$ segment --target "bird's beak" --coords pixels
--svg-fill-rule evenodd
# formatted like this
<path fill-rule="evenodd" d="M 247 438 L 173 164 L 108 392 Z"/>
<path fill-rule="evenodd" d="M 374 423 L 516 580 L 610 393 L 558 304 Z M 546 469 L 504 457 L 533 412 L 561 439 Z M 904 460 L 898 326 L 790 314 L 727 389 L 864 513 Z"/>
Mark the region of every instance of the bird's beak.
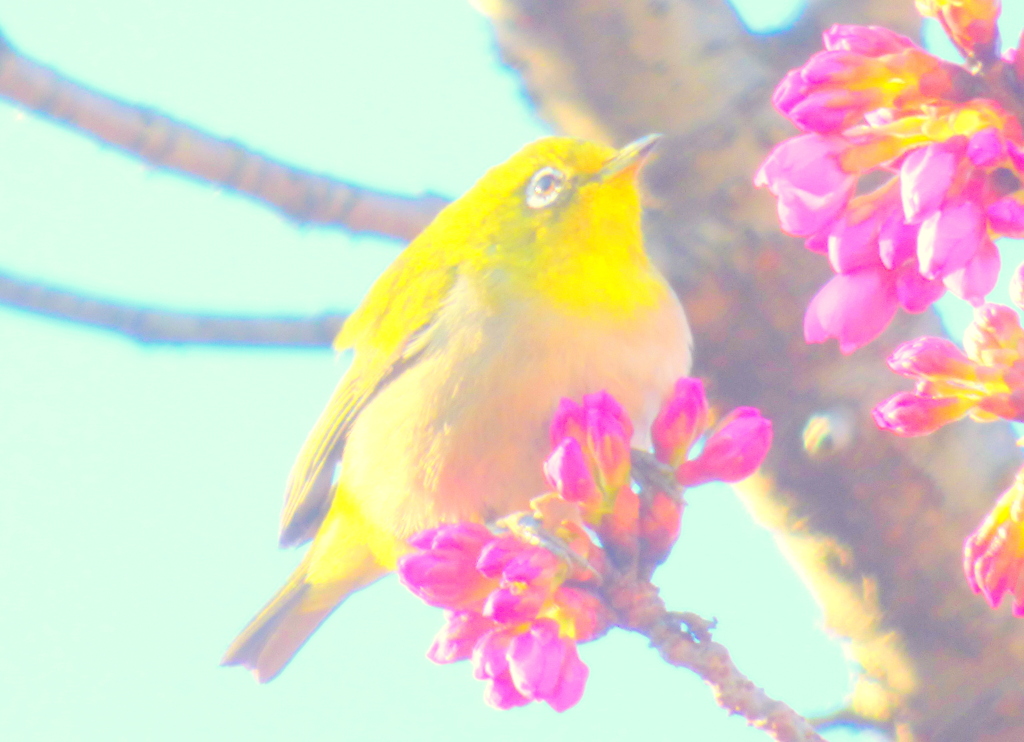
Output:
<path fill-rule="evenodd" d="M 629 144 L 618 151 L 615 156 L 610 159 L 598 173 L 598 179 L 603 180 L 627 171 L 635 173 L 646 159 L 663 135 L 657 134 L 649 134 Z"/>

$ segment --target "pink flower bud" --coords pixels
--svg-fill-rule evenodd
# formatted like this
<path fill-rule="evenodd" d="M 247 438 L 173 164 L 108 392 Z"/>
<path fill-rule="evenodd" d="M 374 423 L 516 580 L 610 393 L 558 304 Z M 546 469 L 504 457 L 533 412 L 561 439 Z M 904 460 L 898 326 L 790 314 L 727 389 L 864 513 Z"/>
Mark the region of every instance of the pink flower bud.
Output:
<path fill-rule="evenodd" d="M 991 240 L 986 235 L 974 254 L 963 267 L 948 274 L 943 278 L 943 283 L 953 294 L 975 306 L 981 305 L 988 293 L 992 291 L 998 278 L 1001 263 L 999 251 Z"/>
<path fill-rule="evenodd" d="M 1006 196 L 992 203 L 986 211 L 990 227 L 997 235 L 1019 238 L 1024 237 L 1024 204 L 1012 196 Z"/>
<path fill-rule="evenodd" d="M 478 641 L 473 650 L 471 659 L 473 667 L 473 674 L 475 678 L 481 680 L 498 677 L 508 672 L 507 652 L 514 634 L 513 630 L 505 629 L 497 629 L 483 635 Z"/>
<path fill-rule="evenodd" d="M 952 183 L 960 161 L 963 157 L 967 144 L 965 136 L 956 136 L 944 142 L 937 142 L 914 150 L 906 156 L 900 170 L 901 194 L 905 218 L 908 223 L 918 223 L 936 211 L 941 206 Z"/>
<path fill-rule="evenodd" d="M 944 295 L 946 287 L 941 279 L 929 280 L 920 275 L 916 260 L 900 267 L 897 273 L 896 288 L 897 300 L 900 306 L 909 313 L 921 313 Z"/>
<path fill-rule="evenodd" d="M 480 605 L 495 584 L 492 580 L 488 580 L 478 572 L 475 565 L 484 546 L 497 538 L 484 526 L 474 523 L 460 523 L 431 529 L 429 543 L 425 533 L 414 539 L 416 545 L 427 549 L 403 555 L 398 562 L 399 579 L 415 594 L 430 605 L 456 610 L 465 609 Z"/>
<path fill-rule="evenodd" d="M 609 393 L 603 391 L 595 394 L 585 395 L 581 406 L 568 399 L 562 399 L 551 424 L 550 433 L 553 447 L 557 448 L 566 437 L 577 438 L 596 475 L 597 482 L 606 494 L 614 493 L 628 479 L 630 467 L 630 443 L 633 433 L 632 424 L 621 406 Z"/>
<path fill-rule="evenodd" d="M 933 337 L 923 337 L 901 344 L 886 361 L 890 369 L 901 375 L 912 378 L 942 379 L 947 378 L 970 378 L 975 374 L 976 365 L 953 343 L 945 338 Z"/>
<path fill-rule="evenodd" d="M 606 409 L 593 407 L 588 409 L 587 424 L 587 447 L 596 465 L 599 484 L 606 495 L 610 495 L 629 482 L 631 464 L 631 447 L 632 427 L 621 408 L 618 409 L 619 415 L 608 414 Z M 624 420 L 628 428 L 623 425 Z"/>
<path fill-rule="evenodd" d="M 703 433 L 707 425 L 708 407 L 702 379 L 684 377 L 677 380 L 672 395 L 665 401 L 652 425 L 651 430 L 655 453 L 658 460 L 668 464 L 675 468 L 685 461 L 690 447 Z"/>
<path fill-rule="evenodd" d="M 886 216 L 884 209 L 874 209 L 865 214 L 857 215 L 862 217 L 860 221 L 854 221 L 852 202 L 851 207 L 833 226 L 828 237 L 828 253 L 830 264 L 836 273 L 848 273 L 861 268 L 881 265 L 879 250 L 879 233 Z"/>
<path fill-rule="evenodd" d="M 945 205 L 941 210 L 932 213 L 921 225 L 918 240 L 918 254 L 921 274 L 930 279 L 945 276 L 965 266 L 980 248 L 985 237 L 987 220 L 980 206 L 973 199 Z"/>
<path fill-rule="evenodd" d="M 544 463 L 544 472 L 548 482 L 564 499 L 573 502 L 587 503 L 599 498 L 600 494 L 582 449 L 577 439 L 569 437 L 562 440 Z"/>
<path fill-rule="evenodd" d="M 996 127 L 988 127 L 972 135 L 966 149 L 966 155 L 975 166 L 982 167 L 993 167 L 1006 157 L 1006 151 L 1001 134 Z"/>
<path fill-rule="evenodd" d="M 1014 598 L 1013 614 L 1017 616 L 1024 616 L 1024 525 L 1021 521 L 1024 510 L 1024 482 L 1019 472 L 1014 482 L 1001 497 L 993 509 L 985 518 L 978 528 L 967 540 L 964 547 L 964 570 L 969 585 L 974 592 L 982 594 L 992 608 L 997 608 L 1008 593 Z"/>
<path fill-rule="evenodd" d="M 531 620 L 536 617 L 547 596 L 547 591 L 534 586 L 516 585 L 495 590 L 488 595 L 482 610 L 484 616 L 502 624 L 515 624 Z"/>
<path fill-rule="evenodd" d="M 482 549 L 474 566 L 482 574 L 495 580 L 501 577 L 506 567 L 518 556 L 531 549 L 536 548 L 510 535 L 505 535 L 500 537 L 496 537 Z"/>
<path fill-rule="evenodd" d="M 896 283 L 896 274 L 880 266 L 860 269 L 847 274 L 837 275 L 824 285 L 810 302 L 806 311 L 804 323 L 805 340 L 810 343 L 823 342 L 832 336 L 838 339 L 841 352 L 848 354 L 874 339 L 884 330 L 895 314 L 897 306 Z"/>
<path fill-rule="evenodd" d="M 848 146 L 842 139 L 809 134 L 784 141 L 771 152 L 755 176 L 754 185 L 768 188 L 778 199 L 778 213 L 782 229 L 795 236 L 808 237 L 826 229 L 842 212 L 853 193 L 857 177 L 842 170 L 837 155 Z"/>
<path fill-rule="evenodd" d="M 489 681 L 484 694 L 484 701 L 495 708 L 506 709 L 526 705 L 532 700 L 519 692 L 512 680 L 507 657 L 508 649 L 513 637 L 512 632 L 505 630 L 497 630 L 484 635 L 478 642 L 473 651 L 472 660 L 475 678 Z"/>
<path fill-rule="evenodd" d="M 890 270 L 899 267 L 907 261 L 916 256 L 919 225 L 905 223 L 902 207 L 892 211 L 879 230 L 878 239 L 879 255 L 883 265 Z M 917 272 L 915 259 L 915 272 Z"/>
<path fill-rule="evenodd" d="M 699 457 L 682 465 L 677 472 L 678 481 L 686 486 L 694 486 L 710 481 L 736 482 L 750 476 L 760 465 L 770 447 L 772 439 L 772 426 L 770 421 L 762 416 L 758 409 L 750 407 L 739 407 L 724 417 L 709 436 Z"/>
<path fill-rule="evenodd" d="M 946 424 L 962 418 L 973 407 L 973 402 L 956 397 L 935 398 L 922 396 L 909 392 L 900 392 L 881 403 L 871 412 L 876 424 L 880 429 L 887 430 L 902 436 L 917 436 L 929 434 Z"/>
<path fill-rule="evenodd" d="M 510 673 L 516 688 L 524 697 L 545 701 L 557 711 L 561 712 L 576 704 L 582 696 L 588 672 L 587 668 L 579 659 L 574 641 L 559 636 L 558 624 L 550 619 L 538 619 L 532 623 L 529 630 L 514 637 L 511 642 L 507 654 Z"/>
<path fill-rule="evenodd" d="M 435 637 L 434 641 L 427 654 L 428 658 L 437 664 L 446 664 L 470 658 L 477 643 L 484 634 L 498 628 L 498 624 L 474 611 L 446 612 L 446 623 Z"/>
<path fill-rule="evenodd" d="M 845 50 L 872 57 L 896 53 L 916 46 L 910 39 L 883 27 L 835 24 L 823 33 L 824 48 L 828 50 Z"/>
<path fill-rule="evenodd" d="M 1017 312 L 1007 306 L 995 304 L 985 304 L 975 310 L 974 319 L 964 333 L 963 344 L 966 354 L 974 361 L 988 365 L 989 357 L 993 352 L 1009 351 L 1019 352 L 1024 341 L 1024 332 L 1021 328 Z"/>

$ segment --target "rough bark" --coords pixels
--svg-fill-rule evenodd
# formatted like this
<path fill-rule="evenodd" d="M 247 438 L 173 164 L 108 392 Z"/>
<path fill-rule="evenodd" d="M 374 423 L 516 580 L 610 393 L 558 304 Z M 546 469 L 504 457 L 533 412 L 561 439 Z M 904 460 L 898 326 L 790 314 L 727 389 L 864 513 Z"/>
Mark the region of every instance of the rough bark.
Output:
<path fill-rule="evenodd" d="M 769 94 L 782 73 L 820 48 L 820 31 L 833 22 L 882 24 L 913 36 L 920 22 L 910 0 L 866 0 L 815 2 L 791 31 L 764 38 L 749 34 L 724 0 L 476 0 L 478 8 L 491 19 L 503 59 L 517 70 L 542 116 L 560 131 L 620 144 L 653 130 L 668 135 L 647 172 L 648 236 L 655 253 L 684 300 L 696 335 L 697 372 L 711 381 L 711 394 L 724 407 L 755 404 L 775 420 L 776 446 L 760 476 L 739 489 L 750 510 L 771 529 L 824 608 L 829 629 L 850 639 L 849 652 L 863 669 L 850 704 L 854 714 L 892 724 L 899 739 L 944 742 L 1024 740 L 1024 622 L 989 608 L 966 587 L 961 568 L 961 545 L 1020 463 L 1008 426 L 959 423 L 927 438 L 907 440 L 877 431 L 868 415 L 872 406 L 905 384 L 886 369 L 882 359 L 903 338 L 942 332 L 934 313 L 901 317 L 882 338 L 847 358 L 834 345 L 806 346 L 802 338 L 803 307 L 831 273 L 822 260 L 779 232 L 771 196 L 752 189 L 751 176 L 772 145 L 795 132 L 770 108 Z M 813 418 L 826 445 L 804 445 L 803 430 Z"/>

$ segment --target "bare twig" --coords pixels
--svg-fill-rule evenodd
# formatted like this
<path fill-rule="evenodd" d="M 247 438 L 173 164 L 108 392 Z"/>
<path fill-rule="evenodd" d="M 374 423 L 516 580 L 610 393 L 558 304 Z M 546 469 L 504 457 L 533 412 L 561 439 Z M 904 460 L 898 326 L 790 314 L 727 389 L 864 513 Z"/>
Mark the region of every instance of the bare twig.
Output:
<path fill-rule="evenodd" d="M 690 669 L 701 677 L 712 689 L 718 704 L 731 713 L 742 715 L 751 726 L 763 730 L 779 742 L 824 742 L 809 722 L 784 703 L 773 699 L 751 681 L 735 666 L 726 648 L 710 639 L 710 629 L 713 624 L 692 614 L 668 613 L 655 587 L 649 583 L 625 579 L 607 587 L 604 594 L 617 614 L 619 627 L 645 635 L 665 661 L 674 666 Z M 689 624 L 685 632 L 681 627 L 682 622 Z"/>
<path fill-rule="evenodd" d="M 220 316 L 149 309 L 92 298 L 0 273 L 0 304 L 41 315 L 116 332 L 141 343 L 152 344 L 190 344 L 236 346 L 260 346 L 328 348 L 345 318 L 342 314 L 327 314 L 308 318 Z"/>
<path fill-rule="evenodd" d="M 134 105 L 90 89 L 21 54 L 0 35 L 0 95 L 33 112 L 140 159 L 150 165 L 239 193 L 272 207 L 297 224 L 340 227 L 355 233 L 371 233 L 408 242 L 420 232 L 446 203 L 444 198 L 430 194 L 411 197 L 380 192 L 287 165 L 229 140 L 218 138 L 148 108 Z"/>

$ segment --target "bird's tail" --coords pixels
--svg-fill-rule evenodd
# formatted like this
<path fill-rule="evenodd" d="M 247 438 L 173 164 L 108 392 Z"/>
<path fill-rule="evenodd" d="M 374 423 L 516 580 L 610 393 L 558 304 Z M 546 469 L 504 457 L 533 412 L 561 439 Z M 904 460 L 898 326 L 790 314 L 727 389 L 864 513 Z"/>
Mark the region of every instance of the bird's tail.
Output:
<path fill-rule="evenodd" d="M 281 589 L 253 619 L 231 645 L 221 661 L 221 665 L 241 665 L 251 670 L 259 682 L 266 682 L 276 677 L 316 629 L 349 594 L 368 585 L 387 573 L 388 569 L 380 565 L 368 547 L 363 547 L 364 553 L 347 552 L 343 570 L 336 569 L 340 565 L 336 562 L 329 581 L 318 581 L 310 573 L 311 551 Z"/>

